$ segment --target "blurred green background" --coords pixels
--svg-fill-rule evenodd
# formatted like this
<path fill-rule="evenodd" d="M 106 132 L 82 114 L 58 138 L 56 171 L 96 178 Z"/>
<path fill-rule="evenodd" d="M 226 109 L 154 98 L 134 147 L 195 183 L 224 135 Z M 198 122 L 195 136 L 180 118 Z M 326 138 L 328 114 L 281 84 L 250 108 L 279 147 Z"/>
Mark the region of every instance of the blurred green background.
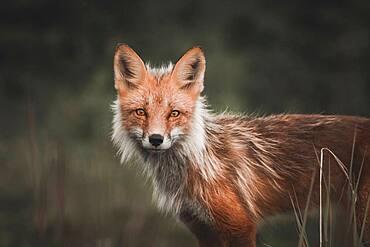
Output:
<path fill-rule="evenodd" d="M 187 1 L 98 1 L 6 0 L 1 3 L 0 16 L 0 246 L 24 247 L 29 246 L 194 246 L 195 240 L 184 227 L 173 219 L 159 214 L 151 200 L 151 186 L 134 167 L 120 165 L 110 142 L 112 113 L 109 107 L 116 96 L 113 86 L 112 59 L 115 47 L 118 42 L 128 43 L 147 61 L 157 65 L 168 60 L 176 61 L 181 54 L 194 45 L 201 45 L 206 53 L 207 65 L 205 92 L 213 109 L 265 114 L 286 112 L 340 114 L 370 116 L 370 14 L 370 1 L 292 1 L 244 0 L 234 1 L 193 0 Z M 260 228 L 259 246 L 296 246 L 297 240 L 294 217 L 278 216 Z M 317 243 L 317 223 L 314 218 L 308 224 L 310 236 Z"/>

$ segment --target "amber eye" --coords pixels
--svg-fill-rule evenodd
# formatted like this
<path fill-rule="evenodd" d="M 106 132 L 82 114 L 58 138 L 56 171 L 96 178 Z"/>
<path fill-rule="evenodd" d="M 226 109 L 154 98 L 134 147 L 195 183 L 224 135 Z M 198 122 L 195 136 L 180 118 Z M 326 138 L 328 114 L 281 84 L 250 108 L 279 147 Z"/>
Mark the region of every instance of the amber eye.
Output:
<path fill-rule="evenodd" d="M 136 110 L 135 111 L 136 115 L 139 116 L 145 116 L 146 114 L 144 109 L 140 108 Z"/>
<path fill-rule="evenodd" d="M 177 110 L 173 110 L 170 115 L 170 117 L 178 117 L 180 114 L 181 113 Z"/>

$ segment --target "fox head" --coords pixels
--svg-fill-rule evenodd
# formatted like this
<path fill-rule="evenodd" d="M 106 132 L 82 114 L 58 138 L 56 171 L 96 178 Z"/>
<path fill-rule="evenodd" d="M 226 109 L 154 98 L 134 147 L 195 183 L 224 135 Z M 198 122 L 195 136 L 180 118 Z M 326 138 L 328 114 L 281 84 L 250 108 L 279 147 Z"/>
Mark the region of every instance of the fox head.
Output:
<path fill-rule="evenodd" d="M 170 64 L 166 67 L 152 68 L 144 63 L 137 53 L 126 44 L 117 46 L 114 58 L 114 74 L 115 88 L 117 92 L 117 100 L 114 106 L 115 116 L 113 130 L 113 140 L 119 147 L 123 160 L 128 158 L 137 150 L 149 155 L 160 155 L 192 139 L 197 138 L 196 135 L 202 135 L 202 123 L 201 119 L 202 103 L 201 93 L 203 89 L 203 83 L 206 65 L 204 54 L 199 47 L 190 48 L 174 65 Z"/>

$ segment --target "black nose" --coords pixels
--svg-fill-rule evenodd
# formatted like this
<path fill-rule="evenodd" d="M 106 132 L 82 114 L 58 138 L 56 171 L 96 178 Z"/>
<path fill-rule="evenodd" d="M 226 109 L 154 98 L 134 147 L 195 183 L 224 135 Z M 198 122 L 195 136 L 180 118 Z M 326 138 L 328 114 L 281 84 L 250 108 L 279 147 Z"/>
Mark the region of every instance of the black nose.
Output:
<path fill-rule="evenodd" d="M 164 139 L 162 135 L 158 134 L 153 134 L 149 136 L 149 141 L 152 145 L 156 147 L 163 143 L 163 139 Z"/>

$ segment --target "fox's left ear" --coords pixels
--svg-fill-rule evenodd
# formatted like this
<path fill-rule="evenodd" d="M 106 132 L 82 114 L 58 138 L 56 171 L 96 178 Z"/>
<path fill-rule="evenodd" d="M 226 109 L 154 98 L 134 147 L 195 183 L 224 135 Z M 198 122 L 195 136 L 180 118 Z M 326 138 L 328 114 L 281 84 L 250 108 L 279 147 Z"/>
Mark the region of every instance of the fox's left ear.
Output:
<path fill-rule="evenodd" d="M 190 91 L 193 94 L 197 96 L 203 91 L 204 85 L 203 83 L 206 65 L 206 62 L 204 54 L 200 47 L 193 47 L 184 54 L 176 63 L 171 75 L 171 79 L 175 81 L 181 89 L 185 89 Z"/>

